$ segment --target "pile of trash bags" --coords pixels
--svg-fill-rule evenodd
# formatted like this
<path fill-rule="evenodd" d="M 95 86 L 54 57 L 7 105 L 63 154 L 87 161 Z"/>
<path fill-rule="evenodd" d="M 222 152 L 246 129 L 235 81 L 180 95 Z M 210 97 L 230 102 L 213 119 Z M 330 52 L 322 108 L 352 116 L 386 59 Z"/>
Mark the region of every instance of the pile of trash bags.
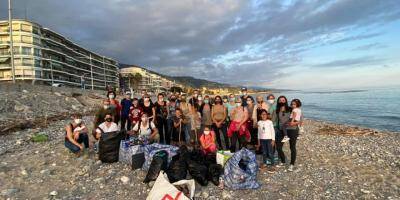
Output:
<path fill-rule="evenodd" d="M 165 171 L 168 178 L 171 183 L 178 182 L 176 181 L 186 180 L 188 175 L 191 177 L 201 185 L 204 186 L 208 185 L 209 180 L 215 185 L 219 185 L 219 179 L 223 172 L 223 167 L 216 163 L 216 158 L 215 154 L 203 155 L 200 150 L 189 151 L 186 146 L 181 146 L 177 154 L 173 156 L 170 163 L 168 165 L 168 152 L 164 150 L 158 151 L 154 154 L 145 179 L 143 182 L 146 183 L 156 180 L 158 175 L 161 171 Z"/>

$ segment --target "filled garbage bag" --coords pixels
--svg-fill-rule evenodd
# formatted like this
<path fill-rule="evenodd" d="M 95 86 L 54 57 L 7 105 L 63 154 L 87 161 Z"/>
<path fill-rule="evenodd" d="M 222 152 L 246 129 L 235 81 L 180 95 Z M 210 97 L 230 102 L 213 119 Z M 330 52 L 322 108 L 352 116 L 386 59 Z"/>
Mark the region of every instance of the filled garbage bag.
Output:
<path fill-rule="evenodd" d="M 161 171 L 146 199 L 147 200 L 159 200 L 163 199 L 165 200 L 169 199 L 180 200 L 186 200 L 193 199 L 195 191 L 195 184 L 194 180 L 182 180 L 178 182 L 171 184 L 168 179 L 166 174 Z"/>
<path fill-rule="evenodd" d="M 105 163 L 110 163 L 117 162 L 118 160 L 119 154 L 120 142 L 123 138 L 124 136 L 124 132 L 117 131 L 115 132 L 102 133 L 99 143 L 99 160 L 100 160 Z"/>
<path fill-rule="evenodd" d="M 175 156 L 174 156 L 171 162 L 167 171 L 166 172 L 168 176 L 168 179 L 172 182 L 174 182 L 186 179 L 187 173 L 187 165 L 185 160 L 183 156 L 180 156 L 183 154 L 179 154 Z"/>
<path fill-rule="evenodd" d="M 208 178 L 207 180 L 208 174 L 208 167 L 196 161 L 190 160 L 192 161 L 188 162 L 188 169 L 190 174 L 200 185 L 205 186 L 208 184 Z"/>
<path fill-rule="evenodd" d="M 212 182 L 214 185 L 218 186 L 219 184 L 219 178 L 223 173 L 223 167 L 221 165 L 217 164 L 210 164 L 208 168 L 209 169 L 208 174 L 208 180 Z"/>
<path fill-rule="evenodd" d="M 145 159 L 145 163 L 143 165 L 142 169 L 144 170 L 148 170 L 152 161 L 153 158 L 156 153 L 163 150 L 167 152 L 168 154 L 168 159 L 167 157 L 168 163 L 168 165 L 171 161 L 173 156 L 175 156 L 178 152 L 179 148 L 175 146 L 158 144 L 159 143 L 155 143 L 153 144 L 144 146 Z"/>
<path fill-rule="evenodd" d="M 226 163 L 224 169 L 224 173 L 223 178 L 225 186 L 231 189 L 256 189 L 260 187 L 260 185 L 257 181 L 258 166 L 256 160 L 255 154 L 247 149 L 244 148 L 234 154 Z"/>
<path fill-rule="evenodd" d="M 167 162 L 168 157 L 168 153 L 165 151 L 160 151 L 156 153 L 153 158 L 149 169 L 145 178 L 143 182 L 145 183 L 149 183 L 151 181 L 155 181 L 157 178 L 161 170 L 166 170 L 167 168 L 168 160 Z"/>

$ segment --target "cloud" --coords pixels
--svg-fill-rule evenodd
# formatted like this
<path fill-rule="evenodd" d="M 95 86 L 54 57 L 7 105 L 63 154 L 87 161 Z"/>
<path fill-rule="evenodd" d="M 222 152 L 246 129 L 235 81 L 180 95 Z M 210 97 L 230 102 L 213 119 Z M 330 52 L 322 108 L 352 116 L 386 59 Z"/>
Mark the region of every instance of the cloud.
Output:
<path fill-rule="evenodd" d="M 304 61 L 305 53 L 326 46 L 332 46 L 385 36 L 386 32 L 380 28 L 400 20 L 400 8 L 397 0 L 375 1 L 377 0 L 356 0 L 304 1 L 300 0 L 286 1 L 232 0 L 190 0 L 186 1 L 176 0 L 95 0 L 76 0 L 64 1 L 42 0 L 15 0 L 15 17 L 23 18 L 25 6 L 28 18 L 54 30 L 88 48 L 118 60 L 122 63 L 141 65 L 169 75 L 190 75 L 202 78 L 236 84 L 258 84 L 262 81 L 266 85 L 286 75 L 287 70 L 305 65 Z M 356 67 L 358 59 L 367 56 L 358 54 L 341 63 L 349 67 Z M 6 1 L 0 1 L 0 17 L 7 18 Z M 385 62 L 378 55 L 374 55 L 377 62 Z M 325 63 L 327 68 L 339 63 Z M 367 47 L 372 51 L 374 47 Z"/>
<path fill-rule="evenodd" d="M 364 45 L 362 45 L 352 49 L 354 51 L 362 51 L 373 50 L 387 48 L 388 46 L 377 42 L 376 43 L 372 43 Z"/>
<path fill-rule="evenodd" d="M 346 59 L 336 60 L 324 63 L 318 64 L 313 65 L 312 67 L 327 67 L 331 68 L 340 67 L 348 67 L 361 66 L 363 67 L 381 63 L 381 62 L 385 60 L 382 58 L 376 58 L 372 56 L 368 56 L 364 57 L 352 58 Z"/>

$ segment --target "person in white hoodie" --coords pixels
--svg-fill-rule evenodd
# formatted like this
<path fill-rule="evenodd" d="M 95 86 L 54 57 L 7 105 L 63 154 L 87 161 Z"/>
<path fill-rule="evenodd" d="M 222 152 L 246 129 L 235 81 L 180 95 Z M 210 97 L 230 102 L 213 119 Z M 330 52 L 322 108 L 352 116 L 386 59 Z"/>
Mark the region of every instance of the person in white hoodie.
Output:
<path fill-rule="evenodd" d="M 275 170 L 273 152 L 273 148 L 275 144 L 275 132 L 274 127 L 269 114 L 268 114 L 267 110 L 262 110 L 261 113 L 261 120 L 257 122 L 258 132 L 258 142 L 257 149 L 262 148 L 263 156 L 263 162 L 261 166 L 261 168 L 266 168 L 266 163 L 267 159 L 269 159 L 271 163 L 271 168 L 267 169 L 269 173 L 274 173 Z"/>

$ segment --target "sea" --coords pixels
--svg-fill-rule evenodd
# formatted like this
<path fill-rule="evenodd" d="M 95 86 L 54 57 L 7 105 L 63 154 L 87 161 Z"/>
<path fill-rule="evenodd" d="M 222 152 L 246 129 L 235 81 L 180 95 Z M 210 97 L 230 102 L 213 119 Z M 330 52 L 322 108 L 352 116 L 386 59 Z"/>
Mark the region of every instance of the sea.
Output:
<path fill-rule="evenodd" d="M 400 89 L 396 88 L 387 88 L 383 89 L 355 90 L 327 91 L 287 91 L 273 94 L 277 97 L 282 94 L 287 97 L 289 102 L 292 98 L 297 98 L 301 100 L 303 105 L 302 110 L 306 118 L 319 120 L 341 124 L 353 125 L 388 131 L 400 132 Z"/>

